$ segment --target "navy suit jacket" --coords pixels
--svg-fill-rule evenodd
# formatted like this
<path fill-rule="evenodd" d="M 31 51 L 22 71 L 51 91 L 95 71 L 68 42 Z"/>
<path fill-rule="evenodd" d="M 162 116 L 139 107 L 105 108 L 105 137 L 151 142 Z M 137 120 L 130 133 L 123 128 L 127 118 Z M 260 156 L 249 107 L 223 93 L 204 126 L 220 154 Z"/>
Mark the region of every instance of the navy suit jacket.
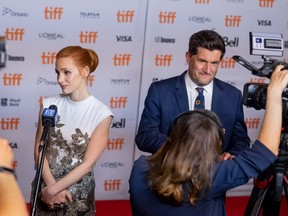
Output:
<path fill-rule="evenodd" d="M 138 147 L 141 151 L 155 153 L 166 140 L 168 131 L 170 126 L 178 115 L 189 110 L 188 97 L 185 82 L 185 72 L 178 76 L 152 83 L 149 88 L 145 102 L 144 110 L 143 111 L 135 140 Z M 223 127 L 225 131 L 224 142 L 222 145 L 223 152 L 228 152 L 234 155 L 238 155 L 243 150 L 249 146 L 250 140 L 247 134 L 247 128 L 244 119 L 242 99 L 241 91 L 235 87 L 216 78 L 214 78 L 213 87 L 213 94 L 211 110 L 217 114 L 221 121 Z"/>

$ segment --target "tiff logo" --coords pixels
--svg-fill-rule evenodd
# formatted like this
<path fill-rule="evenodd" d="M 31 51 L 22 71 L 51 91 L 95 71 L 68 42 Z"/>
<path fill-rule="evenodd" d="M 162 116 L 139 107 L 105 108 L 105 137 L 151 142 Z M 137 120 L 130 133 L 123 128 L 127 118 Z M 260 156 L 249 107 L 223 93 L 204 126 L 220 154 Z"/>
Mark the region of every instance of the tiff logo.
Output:
<path fill-rule="evenodd" d="M 95 76 L 93 75 L 89 75 L 87 79 L 88 79 L 88 86 L 92 87 L 93 85 L 94 79 L 95 81 Z"/>
<path fill-rule="evenodd" d="M 15 170 L 18 165 L 18 161 L 14 160 L 12 163 L 12 166 L 14 170 Z"/>
<path fill-rule="evenodd" d="M 245 121 L 246 125 L 248 129 L 258 129 L 258 128 L 260 124 L 260 118 L 246 118 Z"/>
<path fill-rule="evenodd" d="M 124 143 L 124 138 L 115 138 L 117 139 L 111 138 L 113 139 L 108 139 L 107 144 L 107 150 L 122 150 Z"/>
<path fill-rule="evenodd" d="M 110 102 L 110 108 L 114 109 L 115 108 L 125 108 L 127 103 L 128 98 L 126 97 L 115 97 L 115 100 L 114 97 L 111 97 Z"/>
<path fill-rule="evenodd" d="M 169 67 L 171 63 L 172 59 L 172 55 L 159 55 L 157 54 L 155 58 L 155 65 L 158 66 L 163 67 L 167 66 Z"/>
<path fill-rule="evenodd" d="M 96 43 L 96 39 L 98 36 L 98 32 L 90 32 L 84 31 L 86 32 L 81 31 L 79 36 L 80 38 L 80 43 Z"/>
<path fill-rule="evenodd" d="M 40 108 L 43 102 L 43 98 L 47 98 L 47 96 L 43 97 L 44 96 L 40 96 L 39 100 L 38 100 Z"/>
<path fill-rule="evenodd" d="M 4 73 L 3 78 L 3 82 L 4 86 L 20 86 L 20 83 L 22 79 L 22 74 L 8 74 Z"/>
<path fill-rule="evenodd" d="M 164 12 L 160 11 L 159 18 L 159 23 L 164 24 L 174 24 L 174 23 L 176 16 L 176 12 Z"/>
<path fill-rule="evenodd" d="M 54 64 L 55 62 L 56 56 L 56 52 L 51 52 L 53 53 L 47 52 L 48 53 L 43 52 L 41 56 L 42 62 L 42 64 Z"/>
<path fill-rule="evenodd" d="M 209 4 L 210 2 L 210 0 L 195 0 L 195 3 L 198 4 Z"/>
<path fill-rule="evenodd" d="M 63 15 L 63 8 L 61 7 L 45 7 L 44 12 L 44 18 L 50 20 L 54 20 L 58 19 L 59 21 L 61 18 L 62 13 Z"/>
<path fill-rule="evenodd" d="M 267 8 L 270 7 L 272 8 L 275 1 L 276 0 L 259 0 L 259 7 L 263 7 Z"/>
<path fill-rule="evenodd" d="M 121 183 L 121 179 L 117 179 L 111 180 L 111 179 L 109 180 L 105 180 L 104 183 L 104 190 L 107 191 L 113 191 L 117 190 L 116 191 L 120 190 Z"/>
<path fill-rule="evenodd" d="M 113 61 L 113 65 L 116 66 L 128 66 L 131 60 L 131 54 L 114 54 Z"/>
<path fill-rule="evenodd" d="M 265 78 L 251 78 L 250 81 L 250 83 L 255 83 L 264 84 L 265 82 Z"/>
<path fill-rule="evenodd" d="M 133 22 L 133 18 L 135 15 L 135 11 L 133 10 L 122 11 L 122 13 L 119 9 L 116 15 L 117 17 L 117 22 L 122 23 L 126 23 L 131 22 L 129 23 Z"/>
<path fill-rule="evenodd" d="M 235 67 L 235 60 L 231 58 L 225 57 L 225 59 L 222 59 L 221 64 L 220 62 L 220 67 L 223 68 L 230 68 L 228 69 L 233 68 Z"/>
<path fill-rule="evenodd" d="M 3 130 L 17 130 L 20 123 L 20 118 L 6 118 L 6 120 L 3 118 L 2 118 L 0 123 L 2 131 Z"/>
<path fill-rule="evenodd" d="M 23 40 L 24 30 L 23 28 L 15 28 L 17 29 L 11 28 L 12 29 L 6 28 L 5 34 L 6 36 L 6 40 L 16 41 L 20 41 L 18 40 L 22 41 Z"/>
<path fill-rule="evenodd" d="M 226 15 L 225 20 L 225 26 L 228 27 L 239 27 L 241 19 L 241 16 L 237 16 L 229 15 L 231 16 Z"/>

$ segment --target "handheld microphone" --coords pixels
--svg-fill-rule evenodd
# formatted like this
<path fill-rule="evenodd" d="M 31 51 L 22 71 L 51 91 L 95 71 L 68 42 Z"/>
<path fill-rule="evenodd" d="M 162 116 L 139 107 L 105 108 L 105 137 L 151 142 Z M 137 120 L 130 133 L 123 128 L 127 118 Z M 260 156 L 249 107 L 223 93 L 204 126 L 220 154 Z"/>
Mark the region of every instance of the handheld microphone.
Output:
<path fill-rule="evenodd" d="M 57 106 L 55 105 L 50 105 L 49 108 L 45 108 L 43 111 L 42 116 L 42 126 L 55 127 L 56 124 L 58 119 L 57 116 L 58 118 L 57 111 Z"/>

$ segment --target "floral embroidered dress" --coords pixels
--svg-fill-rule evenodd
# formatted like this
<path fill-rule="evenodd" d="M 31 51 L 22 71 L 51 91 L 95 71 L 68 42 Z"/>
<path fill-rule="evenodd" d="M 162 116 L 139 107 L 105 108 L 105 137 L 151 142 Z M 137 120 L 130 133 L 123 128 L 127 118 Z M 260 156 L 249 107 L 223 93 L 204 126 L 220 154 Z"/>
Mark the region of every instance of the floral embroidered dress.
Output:
<path fill-rule="evenodd" d="M 43 99 L 43 107 L 47 108 L 51 105 L 56 105 L 58 109 L 58 120 L 56 126 L 51 129 L 49 140 L 47 144 L 46 155 L 52 174 L 56 181 L 60 179 L 67 174 L 81 163 L 85 154 L 88 142 L 93 131 L 102 120 L 109 116 L 113 116 L 111 110 L 94 96 L 90 96 L 86 99 L 80 102 L 73 102 L 68 96 L 62 95 Z M 63 208 L 53 210 L 49 209 L 38 198 L 36 206 L 36 215 L 43 215 L 47 216 L 52 215 L 79 216 L 77 215 L 94 216 L 95 214 L 95 183 L 94 174 L 93 171 L 84 176 L 81 180 L 67 189 L 73 197 L 73 201 Z M 34 193 L 34 183 L 32 183 L 32 196 Z"/>

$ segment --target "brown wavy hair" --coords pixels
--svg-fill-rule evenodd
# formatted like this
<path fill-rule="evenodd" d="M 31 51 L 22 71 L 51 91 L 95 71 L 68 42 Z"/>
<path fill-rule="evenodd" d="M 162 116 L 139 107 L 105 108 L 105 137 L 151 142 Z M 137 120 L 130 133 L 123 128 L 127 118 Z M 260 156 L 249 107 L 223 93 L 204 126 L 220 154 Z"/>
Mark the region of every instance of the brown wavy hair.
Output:
<path fill-rule="evenodd" d="M 204 197 L 210 189 L 215 166 L 219 161 L 219 156 L 221 152 L 221 145 L 223 138 L 223 129 L 217 116 L 212 111 L 204 110 L 190 111 L 181 115 L 176 120 L 167 141 L 157 152 L 148 158 L 149 168 L 146 176 L 148 181 L 149 187 L 162 198 L 167 202 L 177 205 L 182 204 L 187 198 L 192 205 Z"/>
<path fill-rule="evenodd" d="M 69 57 L 73 58 L 74 61 L 78 68 L 83 68 L 86 66 L 88 66 L 90 70 L 90 73 L 94 72 L 97 67 L 99 63 L 99 59 L 97 54 L 94 50 L 90 49 L 83 48 L 79 46 L 68 46 L 63 48 L 57 53 L 56 57 L 56 61 L 57 60 L 63 57 Z"/>

